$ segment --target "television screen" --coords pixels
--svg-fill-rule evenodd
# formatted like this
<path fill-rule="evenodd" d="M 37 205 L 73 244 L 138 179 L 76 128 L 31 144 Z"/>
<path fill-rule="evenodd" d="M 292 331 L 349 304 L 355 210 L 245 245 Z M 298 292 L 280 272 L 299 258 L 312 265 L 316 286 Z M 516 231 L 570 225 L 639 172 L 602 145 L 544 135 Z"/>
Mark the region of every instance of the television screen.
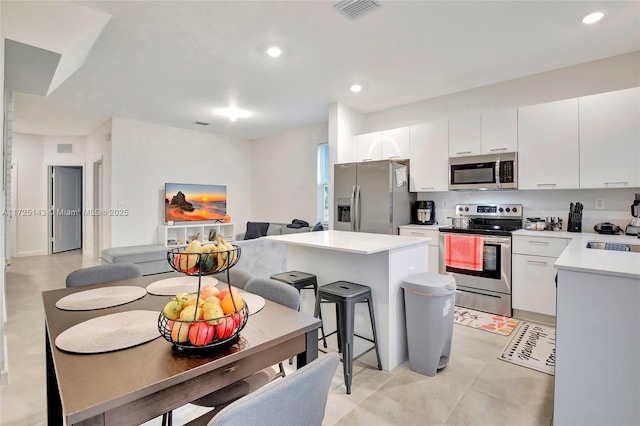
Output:
<path fill-rule="evenodd" d="M 226 213 L 226 185 L 207 185 L 191 184 L 165 183 L 165 221 L 183 222 L 184 221 L 209 221 L 222 220 Z"/>

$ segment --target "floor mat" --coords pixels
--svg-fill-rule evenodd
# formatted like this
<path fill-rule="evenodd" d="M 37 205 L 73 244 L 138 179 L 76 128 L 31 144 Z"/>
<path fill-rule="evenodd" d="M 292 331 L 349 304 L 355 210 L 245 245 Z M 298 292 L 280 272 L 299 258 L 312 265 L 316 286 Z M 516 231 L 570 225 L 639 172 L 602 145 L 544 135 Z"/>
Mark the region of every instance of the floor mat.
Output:
<path fill-rule="evenodd" d="M 519 323 L 519 321 L 508 317 L 477 311 L 470 309 L 456 306 L 454 310 L 454 322 L 457 324 L 466 326 L 498 334 L 505 336 L 509 336 Z"/>
<path fill-rule="evenodd" d="M 523 322 L 521 326 L 516 332 L 501 354 L 498 358 L 502 360 L 542 372 L 553 376 L 555 372 L 555 343 L 556 331 L 554 327 L 531 323 Z"/>

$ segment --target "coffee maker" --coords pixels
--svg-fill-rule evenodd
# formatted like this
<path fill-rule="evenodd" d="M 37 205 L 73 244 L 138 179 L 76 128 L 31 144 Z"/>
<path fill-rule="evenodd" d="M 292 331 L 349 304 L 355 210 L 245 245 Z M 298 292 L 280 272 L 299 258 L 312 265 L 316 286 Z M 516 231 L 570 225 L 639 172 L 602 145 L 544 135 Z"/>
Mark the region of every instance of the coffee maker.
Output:
<path fill-rule="evenodd" d="M 635 199 L 631 207 L 631 214 L 634 218 L 629 225 L 627 225 L 625 230 L 625 234 L 630 235 L 637 235 L 640 239 L 640 194 L 635 194 Z"/>
<path fill-rule="evenodd" d="M 431 225 L 436 223 L 435 216 L 435 205 L 434 201 L 422 200 L 416 201 L 412 210 L 412 224 Z"/>

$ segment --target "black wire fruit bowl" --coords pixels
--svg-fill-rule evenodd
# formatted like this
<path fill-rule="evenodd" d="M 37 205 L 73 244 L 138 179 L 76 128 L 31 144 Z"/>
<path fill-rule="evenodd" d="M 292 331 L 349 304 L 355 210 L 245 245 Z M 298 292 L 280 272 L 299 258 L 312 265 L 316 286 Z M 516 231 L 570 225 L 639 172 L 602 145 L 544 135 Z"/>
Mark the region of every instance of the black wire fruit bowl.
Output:
<path fill-rule="evenodd" d="M 206 253 L 186 253 L 184 248 L 176 248 L 172 249 L 167 252 L 167 259 L 172 268 L 178 272 L 194 276 L 209 275 L 222 272 L 234 266 L 240 258 L 241 251 L 239 246 L 231 245 L 234 249 L 223 250 Z"/>

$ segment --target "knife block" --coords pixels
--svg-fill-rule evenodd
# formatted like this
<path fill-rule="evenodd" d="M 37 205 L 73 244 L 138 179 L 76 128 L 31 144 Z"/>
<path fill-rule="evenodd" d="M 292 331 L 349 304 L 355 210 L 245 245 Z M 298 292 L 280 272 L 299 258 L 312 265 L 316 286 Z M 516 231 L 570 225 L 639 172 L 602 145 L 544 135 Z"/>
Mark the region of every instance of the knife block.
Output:
<path fill-rule="evenodd" d="M 570 213 L 569 215 L 568 222 L 567 231 L 570 232 L 582 232 L 582 214 L 580 213 Z"/>

